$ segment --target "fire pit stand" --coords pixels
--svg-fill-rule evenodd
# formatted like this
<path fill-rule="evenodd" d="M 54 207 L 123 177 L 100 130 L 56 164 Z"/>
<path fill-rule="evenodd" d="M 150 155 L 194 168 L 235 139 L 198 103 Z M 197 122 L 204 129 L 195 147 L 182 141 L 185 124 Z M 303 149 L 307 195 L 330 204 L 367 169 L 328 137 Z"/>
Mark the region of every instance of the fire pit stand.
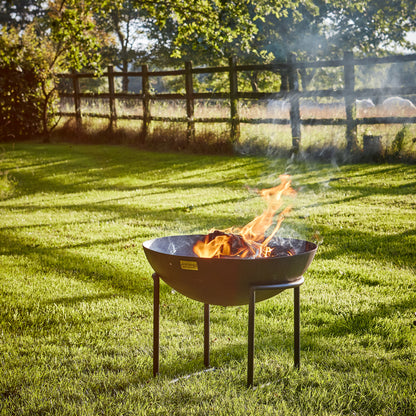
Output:
<path fill-rule="evenodd" d="M 254 333 L 256 293 L 260 291 L 277 290 L 280 292 L 287 289 L 294 288 L 294 364 L 295 368 L 299 368 L 300 364 L 300 286 L 304 281 L 303 275 L 295 281 L 286 283 L 263 285 L 252 285 L 249 289 L 249 303 L 248 326 L 248 353 L 247 376 L 247 386 L 253 386 L 254 358 Z M 153 375 L 156 376 L 159 372 L 159 352 L 160 338 L 159 334 L 160 312 L 160 277 L 156 272 L 152 275 L 154 282 L 154 294 L 153 301 L 154 317 L 153 334 Z M 204 302 L 204 363 L 205 367 L 210 367 L 210 347 L 209 343 L 210 333 L 210 305 Z"/>

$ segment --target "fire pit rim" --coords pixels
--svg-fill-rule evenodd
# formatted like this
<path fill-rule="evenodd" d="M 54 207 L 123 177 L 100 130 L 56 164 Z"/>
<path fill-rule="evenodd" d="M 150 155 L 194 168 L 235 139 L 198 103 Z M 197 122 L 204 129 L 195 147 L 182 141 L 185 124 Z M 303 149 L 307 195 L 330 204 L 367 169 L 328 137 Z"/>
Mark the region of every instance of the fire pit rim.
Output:
<path fill-rule="evenodd" d="M 199 240 L 201 241 L 205 238 L 206 234 L 185 234 L 181 235 L 172 235 L 160 237 L 156 237 L 152 239 L 147 240 L 142 243 L 143 248 L 162 254 L 184 258 L 194 259 L 198 259 L 198 261 L 211 261 L 215 260 L 228 261 L 269 261 L 274 260 L 277 258 L 293 257 L 301 254 L 305 254 L 313 252 L 317 250 L 318 246 L 317 244 L 309 241 L 296 238 L 286 237 L 277 237 L 286 242 L 296 242 L 305 246 L 310 245 L 309 249 L 301 251 L 300 253 L 296 252 L 294 255 L 286 256 L 255 257 L 226 256 L 207 258 L 209 257 L 200 257 L 192 252 L 192 255 L 188 254 L 171 253 L 167 251 L 161 251 L 151 248 L 153 242 L 157 241 L 173 239 L 186 238 L 190 237 L 195 238 L 195 242 Z"/>

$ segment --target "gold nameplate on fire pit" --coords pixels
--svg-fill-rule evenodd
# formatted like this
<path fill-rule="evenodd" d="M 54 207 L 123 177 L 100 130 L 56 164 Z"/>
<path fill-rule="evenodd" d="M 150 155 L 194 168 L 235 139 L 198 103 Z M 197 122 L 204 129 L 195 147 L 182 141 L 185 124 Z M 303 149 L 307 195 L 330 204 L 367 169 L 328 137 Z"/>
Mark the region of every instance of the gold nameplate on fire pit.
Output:
<path fill-rule="evenodd" d="M 196 261 L 187 261 L 181 260 L 180 263 L 181 269 L 185 270 L 189 270 L 198 271 L 198 265 Z"/>

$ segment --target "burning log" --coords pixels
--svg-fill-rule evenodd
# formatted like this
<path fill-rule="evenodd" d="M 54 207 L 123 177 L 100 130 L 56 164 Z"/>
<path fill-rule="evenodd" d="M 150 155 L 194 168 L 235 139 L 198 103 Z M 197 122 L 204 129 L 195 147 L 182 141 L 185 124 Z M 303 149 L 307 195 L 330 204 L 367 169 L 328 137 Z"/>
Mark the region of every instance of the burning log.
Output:
<path fill-rule="evenodd" d="M 276 246 L 272 248 L 271 252 L 270 257 L 279 257 L 292 256 L 296 254 L 296 252 L 294 248 L 286 248 L 282 246 Z"/>
<path fill-rule="evenodd" d="M 276 245 L 273 241 L 273 245 L 267 245 L 263 247 L 264 240 L 255 244 L 252 242 L 248 243 L 242 235 L 222 231 L 218 230 L 214 230 L 205 236 L 203 244 L 209 246 L 214 246 L 218 247 L 215 257 L 227 256 L 252 257 L 278 257 L 291 256 L 296 254 L 294 247 L 285 247 L 280 245 Z M 267 256 L 261 256 L 261 250 L 267 252 Z M 224 248 L 225 243 L 228 248 Z"/>
<path fill-rule="evenodd" d="M 217 230 L 215 230 L 207 235 L 209 243 L 210 242 L 221 236 L 226 236 L 227 239 L 230 246 L 230 254 L 231 256 L 236 255 L 243 249 L 249 249 L 248 245 L 242 236 L 237 234 L 229 233 L 223 231 Z"/>

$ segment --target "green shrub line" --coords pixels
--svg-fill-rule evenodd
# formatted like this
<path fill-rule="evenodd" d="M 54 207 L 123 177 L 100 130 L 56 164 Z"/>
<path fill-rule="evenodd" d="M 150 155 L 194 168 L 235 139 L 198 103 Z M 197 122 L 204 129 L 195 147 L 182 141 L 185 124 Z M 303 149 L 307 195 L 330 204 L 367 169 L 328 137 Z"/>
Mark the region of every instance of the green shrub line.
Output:
<path fill-rule="evenodd" d="M 124 145 L 94 145 L 60 142 L 51 144 L 28 142 L 2 144 L 0 155 L 0 367 L 0 415 L 409 415 L 416 414 L 416 315 L 416 232 L 415 228 L 416 190 L 416 165 L 401 163 L 345 163 L 278 157 L 195 154 L 179 152 L 157 152 Z M 247 342 L 247 307 L 211 307 L 211 363 L 216 370 L 203 373 L 203 305 L 161 285 L 161 375 L 152 378 L 152 272 L 141 247 L 146 239 L 169 235 L 203 233 L 214 227 L 221 229 L 245 224 L 265 208 L 256 190 L 276 185 L 282 172 L 292 175 L 292 185 L 298 192 L 292 210 L 280 229 L 280 235 L 320 241 L 320 246 L 301 287 L 301 370 L 293 369 L 293 293 L 289 290 L 256 305 L 255 389 L 246 388 Z"/>

